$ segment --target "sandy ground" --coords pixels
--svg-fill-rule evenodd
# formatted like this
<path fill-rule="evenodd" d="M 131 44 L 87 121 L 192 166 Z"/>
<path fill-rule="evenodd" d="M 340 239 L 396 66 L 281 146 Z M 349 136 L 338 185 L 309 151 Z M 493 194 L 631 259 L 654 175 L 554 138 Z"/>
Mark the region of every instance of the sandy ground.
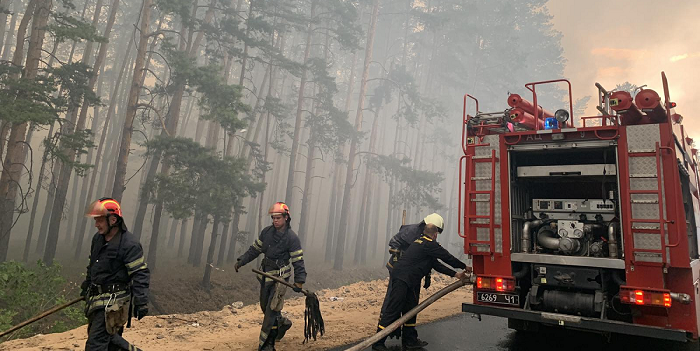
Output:
<path fill-rule="evenodd" d="M 241 306 L 233 302 L 219 311 L 188 314 L 149 316 L 140 321 L 133 320 L 131 329 L 126 330 L 124 337 L 137 346 L 146 350 L 256 350 L 262 314 L 258 305 Z M 286 301 L 283 313 L 293 321 L 293 326 L 282 341 L 277 343 L 276 350 L 324 350 L 361 340 L 375 333 L 380 307 L 385 293 L 388 279 L 365 282 L 360 282 L 336 289 L 318 291 L 327 334 L 317 340 L 303 345 L 303 324 L 304 298 L 296 298 Z M 86 326 L 66 332 L 46 335 L 38 335 L 30 338 L 10 341 L 0 344 L 0 350 L 83 350 L 86 337 Z M 471 287 L 465 286 L 448 295 L 427 308 L 418 317 L 418 324 L 426 323 L 461 313 L 461 302 L 471 301 Z M 422 289 L 422 299 L 428 296 L 455 280 L 445 276 L 433 275 L 433 283 L 428 291 Z"/>

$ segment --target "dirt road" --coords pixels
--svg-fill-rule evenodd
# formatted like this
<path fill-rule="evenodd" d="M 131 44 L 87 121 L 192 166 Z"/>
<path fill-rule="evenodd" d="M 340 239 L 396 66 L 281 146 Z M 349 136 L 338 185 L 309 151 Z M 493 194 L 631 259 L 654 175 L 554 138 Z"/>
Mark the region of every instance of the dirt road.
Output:
<path fill-rule="evenodd" d="M 256 350 L 262 314 L 258 305 L 236 306 L 231 304 L 218 311 L 187 314 L 152 316 L 133 322 L 133 328 L 125 330 L 125 338 L 145 350 Z M 276 345 L 277 350 L 324 350 L 354 342 L 369 336 L 375 332 L 380 307 L 386 290 L 387 279 L 367 282 L 360 282 L 336 289 L 318 291 L 327 334 L 315 341 L 302 346 L 304 298 L 295 298 L 286 302 L 283 313 L 295 323 L 286 337 Z M 84 326 L 67 332 L 47 335 L 38 335 L 27 339 L 15 340 L 0 344 L 0 350 L 83 350 L 87 331 Z M 471 287 L 467 286 L 459 289 L 430 306 L 419 315 L 417 323 L 422 324 L 461 313 L 461 303 L 471 299 Z M 434 275 L 431 289 L 421 291 L 423 299 L 455 280 L 444 276 Z"/>

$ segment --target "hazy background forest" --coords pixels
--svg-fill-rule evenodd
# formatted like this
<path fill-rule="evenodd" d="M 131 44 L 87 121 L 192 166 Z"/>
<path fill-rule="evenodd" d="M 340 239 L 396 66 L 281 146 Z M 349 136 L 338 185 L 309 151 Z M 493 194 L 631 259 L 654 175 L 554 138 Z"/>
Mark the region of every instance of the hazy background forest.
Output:
<path fill-rule="evenodd" d="M 153 276 L 170 277 L 196 270 L 201 278 L 191 283 L 208 290 L 217 279 L 229 279 L 232 263 L 270 222 L 266 209 L 275 201 L 285 201 L 292 210 L 292 228 L 301 236 L 307 265 L 336 271 L 365 266 L 380 270 L 387 255 L 386 242 L 399 228 L 405 210 L 407 223 L 416 223 L 432 211 L 444 215 L 447 229 L 439 241 L 456 255 L 463 252 L 457 232 L 457 170 L 463 93 L 472 93 L 479 97 L 482 110 L 504 110 L 507 92 L 525 94 L 526 82 L 563 77 L 565 66 L 560 32 L 554 29 L 546 0 L 140 0 L 0 0 L 0 154 L 4 163 L 0 181 L 0 261 L 59 263 L 64 267 L 63 277 L 77 281 L 84 268 L 94 227 L 82 214 L 87 203 L 107 195 L 121 201 L 127 226 L 140 238 Z M 568 105 L 564 91 L 552 86 L 541 91 L 540 102 L 551 111 Z M 36 271 L 15 263 L 3 266 L 0 276 L 8 286 L 13 272 L 31 272 L 27 282 L 55 268 L 43 267 Z M 575 114 L 589 110 L 591 87 L 582 87 L 575 100 Z M 12 292 L 0 290 L 0 305 L 7 305 Z M 19 319 L 20 314 L 0 315 L 0 324 Z"/>

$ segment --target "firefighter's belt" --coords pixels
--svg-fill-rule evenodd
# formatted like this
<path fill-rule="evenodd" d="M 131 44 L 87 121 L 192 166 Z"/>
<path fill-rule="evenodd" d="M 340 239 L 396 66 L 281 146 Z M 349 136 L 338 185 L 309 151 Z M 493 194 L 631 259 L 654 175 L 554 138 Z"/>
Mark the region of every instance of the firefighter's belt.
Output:
<path fill-rule="evenodd" d="M 264 272 L 270 275 L 277 276 L 283 279 L 285 279 L 291 277 L 292 268 L 291 264 L 289 264 L 279 269 L 271 270 L 267 270 L 263 269 Z M 258 280 L 262 282 L 273 282 L 273 280 L 267 277 L 263 277 L 262 275 L 258 275 Z"/>
<path fill-rule="evenodd" d="M 270 269 L 274 270 L 276 269 L 280 269 L 280 267 L 284 267 L 289 265 L 289 261 L 287 260 L 275 260 L 265 257 L 264 257 L 261 263 L 264 270 L 266 269 Z"/>
<path fill-rule="evenodd" d="M 122 291 L 126 291 L 130 288 L 128 284 L 120 283 L 114 283 L 110 284 L 105 284 L 101 285 L 95 284 L 91 284 L 89 288 L 90 290 L 90 296 L 93 296 L 108 293 L 114 293 Z"/>

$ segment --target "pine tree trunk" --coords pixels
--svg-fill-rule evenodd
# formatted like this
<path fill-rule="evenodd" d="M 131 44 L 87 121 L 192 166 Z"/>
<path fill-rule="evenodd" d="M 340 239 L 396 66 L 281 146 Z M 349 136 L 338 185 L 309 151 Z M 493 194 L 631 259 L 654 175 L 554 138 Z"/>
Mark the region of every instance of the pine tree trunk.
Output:
<path fill-rule="evenodd" d="M 193 267 L 199 267 L 201 263 L 204 244 L 206 230 L 208 226 L 209 222 L 206 216 L 200 223 L 200 227 L 197 233 L 195 249 L 193 260 Z"/>
<path fill-rule="evenodd" d="M 196 248 L 196 243 L 197 233 L 200 228 L 202 219 L 198 211 L 195 211 L 193 225 L 190 237 L 190 242 L 188 254 L 188 258 L 187 262 L 190 264 L 194 264 L 194 256 Z"/>
<path fill-rule="evenodd" d="M 58 237 L 62 215 L 62 209 L 65 202 L 67 190 L 72 172 L 72 166 L 68 163 L 62 163 L 57 184 L 56 194 L 53 205 L 47 238 L 47 243 L 44 254 L 44 262 L 49 263 L 53 261 L 57 247 Z M 68 135 L 81 131 L 85 128 L 87 117 L 88 106 L 84 102 L 78 117 L 78 106 L 72 107 L 69 113 L 71 119 L 78 118 L 74 126 L 72 123 L 66 123 L 62 129 L 63 135 Z M 93 74 L 89 79 L 86 88 L 90 91 L 94 90 L 100 71 L 106 57 L 109 42 L 101 43 L 93 68 Z M 108 21 L 103 36 L 106 38 L 110 38 L 113 25 L 115 21 L 118 10 L 119 0 L 114 0 L 112 4 Z M 62 145 L 61 148 L 70 162 L 74 162 L 76 155 L 76 150 L 66 147 Z M 93 25 L 96 26 L 100 15 L 102 4 L 102 0 L 98 0 L 96 9 L 93 20 Z M 85 54 L 88 55 L 83 57 L 85 63 L 89 64 L 92 48 L 91 42 L 89 42 L 86 48 Z"/>
<path fill-rule="evenodd" d="M 23 262 L 28 262 L 29 256 L 29 252 L 32 240 L 34 230 L 34 226 L 37 213 L 37 209 L 38 205 L 44 177 L 44 173 L 47 159 L 48 155 L 48 150 L 45 150 L 42 157 L 42 162 L 38 176 L 37 184 L 34 196 L 32 207 L 30 214 L 29 226 L 23 254 Z M 47 137 L 50 140 L 52 136 L 55 123 L 51 123 L 49 131 Z"/>
<path fill-rule="evenodd" d="M 3 164 L 3 170 L 0 179 L 0 262 L 5 262 L 9 248 L 9 241 L 14 217 L 15 203 L 19 183 L 24 164 L 23 160 L 24 156 L 24 142 L 28 123 L 12 124 L 6 151 L 6 155 Z M 53 5 L 52 0 L 31 0 L 19 28 L 16 50 L 13 60 L 14 66 L 22 66 L 24 39 L 29 20 L 33 18 L 31 35 L 29 41 L 26 64 L 24 71 L 23 78 L 29 80 L 36 79 L 46 27 L 51 9 Z"/>
<path fill-rule="evenodd" d="M 240 216 L 240 212 L 236 211 L 234 215 L 231 227 L 230 241 L 226 262 L 229 263 L 233 262 L 236 258 L 235 254 L 236 254 L 237 241 L 239 232 Z"/>
<path fill-rule="evenodd" d="M 167 120 L 167 135 L 173 136 L 177 136 L 177 130 L 185 87 L 184 83 L 177 86 L 171 102 Z M 157 253 L 160 222 L 163 210 L 163 203 L 160 201 L 155 204 L 153 225 L 147 261 L 152 270 L 156 268 Z M 204 35 L 204 31 L 199 31 L 197 37 L 191 45 L 187 47 L 187 51 L 190 58 L 196 59 L 202 39 Z M 209 24 L 214 16 L 216 0 L 212 0 L 203 20 L 204 27 Z M 166 159 L 161 166 L 161 175 L 167 176 L 169 172 L 170 164 Z M 195 262 L 198 264 L 200 260 L 196 258 Z M 199 255 L 201 257 L 201 249 Z M 202 232 L 202 239 L 204 234 Z"/>
<path fill-rule="evenodd" d="M 9 5 L 11 4 L 11 0 L 0 0 L 0 49 L 3 45 L 7 26 L 7 18 L 9 10 Z"/>
<path fill-rule="evenodd" d="M 225 256 L 227 245 L 229 233 L 230 223 L 230 221 L 225 223 L 222 232 L 222 236 L 219 248 L 218 256 L 216 265 L 220 267 L 224 264 L 225 260 Z"/>
<path fill-rule="evenodd" d="M 357 132 L 362 131 L 362 120 L 369 69 L 372 58 L 372 51 L 374 43 L 378 13 L 379 13 L 379 0 L 374 0 L 372 14 L 367 36 L 367 41 L 365 49 L 365 58 L 359 95 L 357 112 L 354 127 Z M 357 139 L 352 139 L 350 146 L 343 197 L 341 213 L 348 213 L 350 208 L 350 194 L 353 184 L 353 178 L 354 162 L 357 150 Z M 340 225 L 334 265 L 334 270 L 342 270 L 345 251 L 345 243 L 348 220 L 348 215 L 340 216 Z"/>
<path fill-rule="evenodd" d="M 209 290 L 211 286 L 210 279 L 211 281 L 211 273 L 213 265 L 213 261 L 214 253 L 216 248 L 217 234 L 218 236 L 219 217 L 214 217 L 213 225 L 209 247 L 207 254 L 206 262 L 203 280 L 202 285 L 205 289 Z"/>
<path fill-rule="evenodd" d="M 142 71 L 145 65 L 146 51 L 149 35 L 149 29 L 152 6 L 152 0 L 143 0 L 142 15 L 140 22 L 140 40 L 138 46 L 136 58 L 128 101 L 126 116 L 123 127 L 116 167 L 114 183 L 112 189 L 112 198 L 121 202 L 125 186 L 127 165 L 133 130 L 133 123 L 138 107 L 139 95 L 142 87 L 139 83 L 143 73 Z"/>
<path fill-rule="evenodd" d="M 300 133 L 302 122 L 302 115 L 304 102 L 305 86 L 307 82 L 308 64 L 311 46 L 311 41 L 314 28 L 311 20 L 308 25 L 301 78 L 298 94 L 296 115 L 290 158 L 285 197 L 285 203 L 289 204 L 293 204 L 293 193 L 295 173 L 295 168 L 296 162 L 300 139 Z M 314 20 L 316 13 L 316 7 L 319 0 L 312 0 L 310 18 Z"/>
<path fill-rule="evenodd" d="M 9 59 L 12 46 L 19 9 L 21 7 L 21 3 L 18 1 L 13 1 L 13 6 L 10 24 L 9 29 L 7 32 L 7 36 L 4 43 L 4 48 L 2 54 L 2 60 L 6 61 Z"/>
<path fill-rule="evenodd" d="M 189 220 L 188 218 L 183 219 L 181 222 L 179 240 L 177 257 L 180 258 L 182 257 L 184 249 L 186 236 L 186 231 Z"/>

